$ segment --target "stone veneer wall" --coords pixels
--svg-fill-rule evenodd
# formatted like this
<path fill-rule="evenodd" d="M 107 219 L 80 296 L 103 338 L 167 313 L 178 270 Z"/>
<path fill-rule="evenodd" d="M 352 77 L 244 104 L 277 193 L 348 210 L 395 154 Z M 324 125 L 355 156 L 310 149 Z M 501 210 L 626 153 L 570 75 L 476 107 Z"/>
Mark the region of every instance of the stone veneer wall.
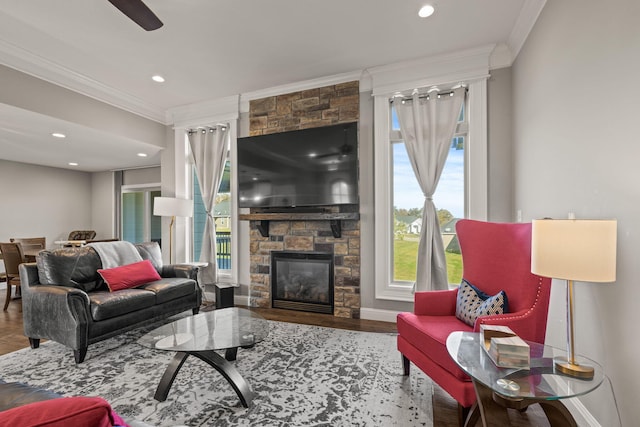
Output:
<path fill-rule="evenodd" d="M 360 318 L 360 220 L 342 221 L 342 237 L 334 238 L 328 221 L 291 221 L 270 221 L 270 237 L 262 237 L 256 226 L 257 221 L 251 221 L 250 248 L 250 269 L 251 274 L 250 301 L 252 306 L 271 307 L 271 282 L 270 278 L 271 262 L 270 251 L 307 251 L 332 253 L 334 262 L 334 317 Z M 250 135 L 260 135 L 358 121 L 359 115 L 359 83 L 356 81 L 250 101 Z M 360 207 L 349 205 L 324 207 L 330 212 L 357 212 Z M 251 213 L 258 213 L 260 209 L 251 209 Z"/>

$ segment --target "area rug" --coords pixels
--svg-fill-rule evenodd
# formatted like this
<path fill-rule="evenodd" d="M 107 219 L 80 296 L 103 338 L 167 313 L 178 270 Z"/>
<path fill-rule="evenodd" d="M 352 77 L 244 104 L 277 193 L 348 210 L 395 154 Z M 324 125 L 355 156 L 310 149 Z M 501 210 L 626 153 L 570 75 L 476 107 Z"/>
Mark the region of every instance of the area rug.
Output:
<path fill-rule="evenodd" d="M 244 409 L 230 385 L 212 368 L 195 357 L 189 357 L 177 377 L 165 402 L 157 402 L 153 396 L 161 376 L 174 353 L 148 349 L 136 343 L 138 338 L 157 325 L 144 327 L 90 346 L 85 362 L 76 366 L 71 350 L 53 342 L 47 342 L 34 350 L 27 348 L 0 357 L 0 378 L 7 382 L 17 381 L 58 392 L 67 396 L 79 395 L 102 396 L 126 419 L 135 419 L 156 426 L 404 426 L 432 426 L 432 382 L 418 369 L 413 369 L 410 377 L 404 377 L 394 334 L 359 332 L 289 323 L 270 321 L 269 338 L 250 349 L 239 349 L 235 367 L 248 382 L 256 394 L 250 407 Z"/>

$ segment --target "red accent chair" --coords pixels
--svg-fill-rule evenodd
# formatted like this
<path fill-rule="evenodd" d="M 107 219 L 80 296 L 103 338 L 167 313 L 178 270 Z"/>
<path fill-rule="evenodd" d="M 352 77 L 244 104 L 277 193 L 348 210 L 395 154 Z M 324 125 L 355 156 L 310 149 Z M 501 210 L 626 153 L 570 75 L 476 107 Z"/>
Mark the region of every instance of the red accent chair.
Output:
<path fill-rule="evenodd" d="M 507 293 L 509 313 L 504 314 L 478 317 L 473 328 L 455 317 L 457 290 L 416 292 L 414 298 L 414 312 L 398 313 L 397 320 L 398 335 L 397 346 L 403 358 L 404 375 L 408 375 L 411 361 L 458 402 L 460 424 L 462 425 L 470 408 L 476 401 L 473 385 L 468 376 L 460 369 L 449 355 L 446 348 L 446 339 L 452 331 L 479 331 L 481 324 L 506 325 L 525 340 L 544 343 L 546 330 L 551 280 L 531 273 L 531 223 L 495 223 L 470 220 L 461 220 L 455 225 L 463 260 L 463 278 L 488 295 L 494 295 L 503 290 Z"/>

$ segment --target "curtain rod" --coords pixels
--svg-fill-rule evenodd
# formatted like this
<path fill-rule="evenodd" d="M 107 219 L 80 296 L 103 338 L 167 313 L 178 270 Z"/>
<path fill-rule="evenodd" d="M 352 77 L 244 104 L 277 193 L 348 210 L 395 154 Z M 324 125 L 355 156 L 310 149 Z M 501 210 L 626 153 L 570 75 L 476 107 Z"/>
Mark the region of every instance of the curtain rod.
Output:
<path fill-rule="evenodd" d="M 210 133 L 218 130 L 219 127 L 223 131 L 225 131 L 228 126 L 229 125 L 214 125 L 216 126 L 211 126 L 201 127 L 194 129 L 190 129 L 186 132 L 190 135 L 199 132 L 203 132 L 203 133 L 208 129 Z"/>
<path fill-rule="evenodd" d="M 390 98 L 389 102 L 392 103 L 396 100 L 405 101 L 409 101 L 413 99 L 413 96 L 395 96 Z M 454 92 L 454 90 L 448 90 L 450 91 L 441 92 L 437 92 L 437 95 L 440 96 L 452 95 Z M 429 99 L 431 93 L 427 93 L 418 96 L 419 99 Z M 465 94 L 468 93 L 468 88 L 464 87 Z"/>

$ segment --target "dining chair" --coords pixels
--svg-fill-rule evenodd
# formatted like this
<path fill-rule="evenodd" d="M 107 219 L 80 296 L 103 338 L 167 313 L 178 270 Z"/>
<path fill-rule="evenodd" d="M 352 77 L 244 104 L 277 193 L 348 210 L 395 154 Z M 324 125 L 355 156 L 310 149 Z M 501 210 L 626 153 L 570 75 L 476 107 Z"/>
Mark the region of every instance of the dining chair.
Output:
<path fill-rule="evenodd" d="M 80 240 L 91 240 L 95 238 L 97 233 L 93 230 L 74 230 L 69 233 L 68 239 L 69 241 Z"/>
<path fill-rule="evenodd" d="M 20 279 L 18 266 L 25 261 L 21 245 L 20 243 L 0 243 L 0 252 L 3 258 L 5 268 L 7 293 L 3 311 L 6 311 L 11 300 L 11 293 L 12 286 L 16 286 L 16 295 L 19 295 Z"/>
<path fill-rule="evenodd" d="M 23 251 L 28 248 L 37 249 L 46 249 L 46 237 L 34 237 L 32 238 L 10 238 L 10 242 L 15 243 L 20 243 L 22 246 Z"/>
<path fill-rule="evenodd" d="M 10 238 L 10 242 L 15 243 L 20 243 L 21 245 L 23 256 L 26 260 L 23 262 L 35 262 L 35 257 L 38 251 L 46 249 L 46 237 L 34 237 L 32 238 Z"/>

